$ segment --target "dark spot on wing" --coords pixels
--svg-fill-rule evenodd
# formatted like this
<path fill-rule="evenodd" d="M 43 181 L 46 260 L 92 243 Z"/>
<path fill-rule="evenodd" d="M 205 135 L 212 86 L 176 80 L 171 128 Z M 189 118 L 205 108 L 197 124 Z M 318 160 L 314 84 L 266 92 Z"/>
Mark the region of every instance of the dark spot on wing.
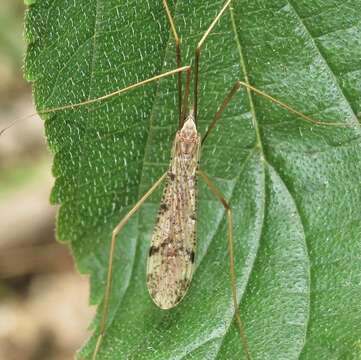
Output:
<path fill-rule="evenodd" d="M 157 253 L 158 251 L 159 253 L 159 247 L 153 246 L 151 246 L 149 250 L 149 256 L 151 256 Z"/>
<path fill-rule="evenodd" d="M 168 207 L 166 203 L 161 203 L 160 208 L 160 212 L 163 213 L 168 209 Z"/>
<path fill-rule="evenodd" d="M 171 181 L 173 181 L 175 178 L 175 174 L 171 172 L 168 173 L 168 174 Z"/>
<path fill-rule="evenodd" d="M 184 295 L 183 293 L 179 294 L 178 294 L 177 298 L 175 302 L 175 303 L 179 303 L 182 299 Z"/>
<path fill-rule="evenodd" d="M 192 249 L 191 251 L 189 250 L 188 249 L 187 253 L 192 264 L 193 262 L 194 264 L 195 254 L 195 253 Z"/>
<path fill-rule="evenodd" d="M 195 214 L 191 214 L 190 217 L 190 219 L 195 221 L 196 219 L 196 215 Z"/>

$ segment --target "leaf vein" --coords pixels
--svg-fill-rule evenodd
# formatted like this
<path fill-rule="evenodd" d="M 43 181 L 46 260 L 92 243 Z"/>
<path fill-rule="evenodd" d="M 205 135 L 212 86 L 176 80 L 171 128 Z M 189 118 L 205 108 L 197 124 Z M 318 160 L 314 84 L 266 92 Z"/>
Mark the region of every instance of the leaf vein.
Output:
<path fill-rule="evenodd" d="M 289 5 L 291 9 L 297 17 L 299 21 L 303 27 L 314 47 L 317 51 L 321 59 L 329 73 L 333 79 L 336 86 L 346 103 L 352 115 L 352 125 L 359 124 L 357 116 L 346 95 L 334 71 L 331 66 L 327 61 L 323 53 L 315 40 L 312 35 L 306 24 L 301 17 L 297 11 L 295 6 L 293 4 L 293 0 L 287 0 Z"/>

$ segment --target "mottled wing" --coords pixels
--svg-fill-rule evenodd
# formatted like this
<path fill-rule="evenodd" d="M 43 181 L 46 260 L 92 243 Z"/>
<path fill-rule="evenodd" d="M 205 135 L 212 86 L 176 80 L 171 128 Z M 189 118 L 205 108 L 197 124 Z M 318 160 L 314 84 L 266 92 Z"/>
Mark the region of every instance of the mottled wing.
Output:
<path fill-rule="evenodd" d="M 162 309 L 168 309 L 173 307 L 181 301 L 185 294 L 191 281 L 194 261 L 196 242 L 196 175 L 198 159 L 198 144 L 196 150 L 192 156 L 185 157 L 177 154 L 177 150 L 174 151 L 175 155 L 171 163 L 162 199 L 149 253 L 147 271 L 147 283 L 150 295 L 155 303 Z"/>

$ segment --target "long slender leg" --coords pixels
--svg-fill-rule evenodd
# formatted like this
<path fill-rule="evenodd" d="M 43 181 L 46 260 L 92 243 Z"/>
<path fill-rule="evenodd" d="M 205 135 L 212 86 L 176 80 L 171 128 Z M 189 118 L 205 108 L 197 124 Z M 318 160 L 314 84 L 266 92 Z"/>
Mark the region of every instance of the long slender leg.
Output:
<path fill-rule="evenodd" d="M 180 39 L 177 33 L 174 20 L 170 11 L 167 0 L 163 0 L 163 4 L 168 18 L 173 35 L 175 42 L 176 50 L 176 54 L 177 68 L 181 67 L 181 58 Z M 178 95 L 179 117 L 179 130 L 182 126 L 182 121 L 183 123 L 182 114 L 182 74 L 178 72 Z"/>
<path fill-rule="evenodd" d="M 228 228 L 227 227 L 228 237 L 228 249 L 230 264 L 230 273 L 231 283 L 232 297 L 234 305 L 236 321 L 237 323 L 243 347 L 243 350 L 247 360 L 251 360 L 251 355 L 246 334 L 242 319 L 240 315 L 238 302 L 237 299 L 237 286 L 235 269 L 234 254 L 233 227 L 232 210 L 228 203 L 225 199 L 220 191 L 203 171 L 198 170 L 198 174 L 200 175 L 216 198 L 221 202 L 224 207 L 226 211 Z"/>
<path fill-rule="evenodd" d="M 197 119 L 198 103 L 198 99 L 199 77 L 199 66 L 200 54 L 202 46 L 206 39 L 217 23 L 227 8 L 230 4 L 232 0 L 227 0 L 220 12 L 219 13 L 212 22 L 211 24 L 199 42 L 195 51 L 195 74 L 194 95 L 194 112 L 195 122 Z"/>
<path fill-rule="evenodd" d="M 285 103 L 260 90 L 253 86 L 247 83 L 242 81 L 238 81 L 239 86 L 242 86 L 254 92 L 258 95 L 262 96 L 274 103 L 282 107 L 295 114 L 301 118 L 305 121 L 316 125 L 330 126 L 345 127 L 352 127 L 351 125 L 334 122 L 325 122 L 314 119 L 293 108 Z"/>
<path fill-rule="evenodd" d="M 0 130 L 0 136 L 4 134 L 7 130 L 19 122 L 26 120 L 35 116 L 39 114 L 39 115 L 46 114 L 58 111 L 77 108 L 83 106 L 103 101 L 110 98 L 128 91 L 158 80 L 162 78 L 186 71 L 190 71 L 190 66 L 184 66 L 164 73 L 142 81 L 131 85 L 126 87 L 127 88 L 120 89 L 108 94 L 94 99 L 90 99 L 82 102 L 48 109 L 40 110 L 39 111 L 13 121 L 9 125 L 4 128 Z"/>
<path fill-rule="evenodd" d="M 215 126 L 219 119 L 220 120 L 222 114 L 235 94 L 237 93 L 241 86 L 248 88 L 252 91 L 259 95 L 264 97 L 274 103 L 297 115 L 303 120 L 310 123 L 317 125 L 335 127 L 351 128 L 356 126 L 352 125 L 334 122 L 325 122 L 311 118 L 310 116 L 306 115 L 283 102 L 260 90 L 242 81 L 236 81 L 236 82 L 225 98 L 222 104 L 219 109 L 216 113 L 212 121 L 202 139 L 202 144 L 203 144 L 211 131 Z"/>
<path fill-rule="evenodd" d="M 109 258 L 107 278 L 105 294 L 104 298 L 104 302 L 100 326 L 100 330 L 95 349 L 93 354 L 92 359 L 95 360 L 100 347 L 101 342 L 104 335 L 107 318 L 108 314 L 110 293 L 111 293 L 112 274 L 113 270 L 113 261 L 116 242 L 116 239 L 118 235 L 129 220 L 143 204 L 149 196 L 153 193 L 166 177 L 167 173 L 164 173 L 153 185 L 143 196 L 127 214 L 118 224 L 113 230 L 109 254 Z"/>
<path fill-rule="evenodd" d="M 80 103 L 67 105 L 45 110 L 39 111 L 40 114 L 43 114 L 62 110 L 71 109 L 99 102 L 110 98 L 136 88 L 160 79 L 186 70 L 190 68 L 190 66 L 183 66 L 185 67 L 178 68 L 164 73 L 131 85 L 125 88 L 116 90 L 116 91 L 94 99 L 90 99 Z"/>
<path fill-rule="evenodd" d="M 217 122 L 220 118 L 223 112 L 233 97 L 237 92 L 240 88 L 240 84 L 239 81 L 237 81 L 227 95 L 222 103 L 222 104 L 219 109 L 216 113 L 213 119 L 206 132 L 202 138 L 201 144 L 203 145 L 204 142 L 208 136 L 210 132 L 215 126 Z"/>

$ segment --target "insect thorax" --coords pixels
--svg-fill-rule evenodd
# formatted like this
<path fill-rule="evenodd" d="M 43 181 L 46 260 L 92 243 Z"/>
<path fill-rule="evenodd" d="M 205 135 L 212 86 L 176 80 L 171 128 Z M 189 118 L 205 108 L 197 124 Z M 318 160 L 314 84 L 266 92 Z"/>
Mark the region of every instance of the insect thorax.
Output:
<path fill-rule="evenodd" d="M 200 140 L 194 120 L 194 115 L 192 110 L 187 117 L 182 127 L 177 134 L 177 140 L 180 146 L 179 150 L 181 155 L 188 155 L 192 157 L 198 150 Z"/>

